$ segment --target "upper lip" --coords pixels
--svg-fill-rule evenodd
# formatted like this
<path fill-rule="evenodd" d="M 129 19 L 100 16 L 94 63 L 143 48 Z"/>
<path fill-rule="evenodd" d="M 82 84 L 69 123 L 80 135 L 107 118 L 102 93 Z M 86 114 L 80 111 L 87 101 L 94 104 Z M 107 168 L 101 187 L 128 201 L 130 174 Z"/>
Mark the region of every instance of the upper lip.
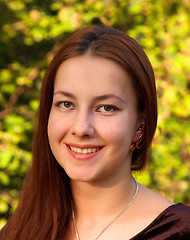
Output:
<path fill-rule="evenodd" d="M 96 145 L 88 144 L 83 145 L 72 143 L 68 143 L 65 145 L 78 148 L 82 149 L 93 148 L 101 148 L 104 146 L 100 145 Z"/>

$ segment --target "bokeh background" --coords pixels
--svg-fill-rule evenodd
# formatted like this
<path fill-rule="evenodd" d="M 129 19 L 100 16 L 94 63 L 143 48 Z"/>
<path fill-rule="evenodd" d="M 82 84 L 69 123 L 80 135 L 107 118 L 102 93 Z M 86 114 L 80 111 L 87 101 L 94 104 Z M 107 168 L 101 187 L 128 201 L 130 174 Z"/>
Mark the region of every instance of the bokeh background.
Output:
<path fill-rule="evenodd" d="M 136 39 L 146 52 L 150 59 L 155 71 L 158 93 L 159 115 L 158 127 L 153 144 L 152 160 L 146 171 L 134 174 L 140 182 L 166 197 L 176 202 L 180 202 L 190 205 L 190 0 L 79 0 L 0 0 L 0 228 L 5 224 L 9 216 L 14 212 L 26 172 L 31 162 L 32 139 L 36 113 L 38 106 L 39 89 L 45 70 L 56 52 L 64 41 L 75 31 L 84 26 L 101 23 L 118 28 Z"/>

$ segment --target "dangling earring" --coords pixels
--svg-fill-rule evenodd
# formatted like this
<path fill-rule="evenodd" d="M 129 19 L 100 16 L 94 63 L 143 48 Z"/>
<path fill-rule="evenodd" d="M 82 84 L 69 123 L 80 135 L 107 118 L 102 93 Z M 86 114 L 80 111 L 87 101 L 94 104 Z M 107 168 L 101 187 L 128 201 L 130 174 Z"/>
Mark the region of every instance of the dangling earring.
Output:
<path fill-rule="evenodd" d="M 133 142 L 130 148 L 130 152 L 132 152 L 136 149 L 140 149 L 144 144 L 144 140 L 143 142 L 144 138 L 144 125 L 140 126 L 137 130 L 137 131 L 141 131 L 141 135 L 140 133 L 138 140 L 135 142 Z"/>

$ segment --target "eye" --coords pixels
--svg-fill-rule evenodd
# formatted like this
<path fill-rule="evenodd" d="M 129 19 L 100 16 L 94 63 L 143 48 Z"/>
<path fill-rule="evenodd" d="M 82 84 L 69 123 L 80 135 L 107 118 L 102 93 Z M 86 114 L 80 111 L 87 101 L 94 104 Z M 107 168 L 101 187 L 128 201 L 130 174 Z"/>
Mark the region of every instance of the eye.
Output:
<path fill-rule="evenodd" d="M 57 104 L 59 107 L 60 107 L 64 109 L 69 109 L 73 110 L 74 109 L 74 105 L 70 102 L 68 101 L 64 101 Z"/>
<path fill-rule="evenodd" d="M 112 105 L 104 105 L 100 107 L 99 107 L 97 111 L 99 112 L 108 113 L 114 112 L 118 110 L 118 108 Z"/>

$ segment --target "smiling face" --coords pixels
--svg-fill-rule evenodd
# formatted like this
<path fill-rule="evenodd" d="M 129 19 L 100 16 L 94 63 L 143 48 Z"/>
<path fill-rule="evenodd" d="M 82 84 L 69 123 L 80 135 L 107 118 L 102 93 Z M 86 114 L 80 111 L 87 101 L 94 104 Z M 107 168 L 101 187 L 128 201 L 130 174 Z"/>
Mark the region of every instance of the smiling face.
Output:
<path fill-rule="evenodd" d="M 122 67 L 110 60 L 99 57 L 85 55 L 72 58 L 65 61 L 59 66 L 55 79 L 53 100 L 48 123 L 48 136 L 51 149 L 57 161 L 65 170 L 68 176 L 73 180 L 93 182 L 107 178 L 113 178 L 117 177 L 121 178 L 125 177 L 127 173 L 130 173 L 132 154 L 129 149 L 132 142 L 138 138 L 137 128 L 141 125 L 140 115 L 137 110 L 137 99 L 130 78 Z"/>

